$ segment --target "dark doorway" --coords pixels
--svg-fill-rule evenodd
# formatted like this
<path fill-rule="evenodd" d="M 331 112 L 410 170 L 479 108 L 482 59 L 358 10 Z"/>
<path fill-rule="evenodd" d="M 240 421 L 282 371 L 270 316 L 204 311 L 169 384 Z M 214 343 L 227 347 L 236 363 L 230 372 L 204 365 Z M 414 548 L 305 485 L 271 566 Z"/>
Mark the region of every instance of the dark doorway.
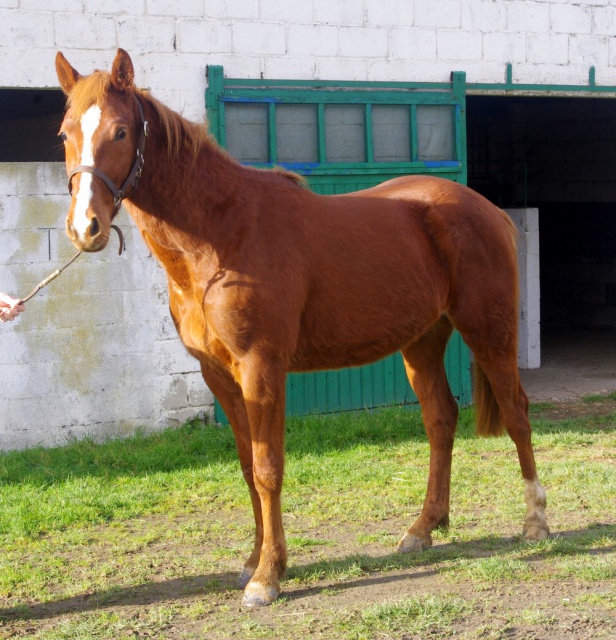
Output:
<path fill-rule="evenodd" d="M 63 116 L 65 101 L 63 93 L 58 90 L 28 89 L 0 89 L 0 136 L 3 142 L 0 146 L 0 162 L 64 162 L 64 151 L 63 146 L 57 135 Z"/>
<path fill-rule="evenodd" d="M 590 332 L 604 334 L 605 340 L 616 340 L 616 177 L 616 102 L 609 98 L 524 96 L 467 96 L 468 184 L 501 207 L 535 207 L 539 209 L 540 237 L 541 335 L 545 346 L 558 344 L 557 335 L 566 335 L 568 340 L 581 339 Z"/>

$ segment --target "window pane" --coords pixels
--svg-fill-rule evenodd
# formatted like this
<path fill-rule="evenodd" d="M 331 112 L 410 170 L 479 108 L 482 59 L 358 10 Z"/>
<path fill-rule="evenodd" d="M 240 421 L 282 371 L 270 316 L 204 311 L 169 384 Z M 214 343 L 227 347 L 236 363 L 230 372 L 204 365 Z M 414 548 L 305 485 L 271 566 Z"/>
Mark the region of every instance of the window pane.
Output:
<path fill-rule="evenodd" d="M 225 103 L 226 134 L 226 147 L 230 154 L 242 162 L 268 162 L 268 105 L 261 103 L 257 104 L 241 103 Z"/>
<path fill-rule="evenodd" d="M 373 105 L 372 110 L 373 144 L 374 160 L 378 162 L 401 162 L 410 160 L 410 118 L 409 107 L 404 105 L 387 106 L 381 105 Z"/>
<path fill-rule="evenodd" d="M 325 105 L 326 162 L 365 162 L 365 126 L 364 119 L 365 107 L 361 105 Z"/>
<path fill-rule="evenodd" d="M 298 162 L 318 162 L 317 145 L 317 110 L 316 105 L 277 104 L 276 109 L 276 127 L 277 161 L 285 163 Z"/>
<path fill-rule="evenodd" d="M 454 120 L 453 107 L 438 105 L 417 105 L 418 159 L 424 161 L 455 160 L 454 133 Z"/>

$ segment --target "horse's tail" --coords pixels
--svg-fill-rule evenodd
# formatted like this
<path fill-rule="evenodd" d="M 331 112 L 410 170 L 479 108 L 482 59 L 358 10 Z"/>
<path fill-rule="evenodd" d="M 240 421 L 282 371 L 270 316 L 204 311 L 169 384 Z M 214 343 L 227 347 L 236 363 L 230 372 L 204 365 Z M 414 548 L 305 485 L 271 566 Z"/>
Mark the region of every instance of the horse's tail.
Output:
<path fill-rule="evenodd" d="M 473 363 L 473 397 L 475 409 L 476 423 L 476 431 L 478 435 L 483 437 L 498 436 L 502 434 L 505 428 L 500 416 L 500 411 L 488 378 L 479 364 L 476 362 Z"/>
<path fill-rule="evenodd" d="M 475 361 L 473 365 L 473 396 L 476 418 L 476 431 L 478 435 L 486 437 L 502 435 L 506 429 L 500 415 L 500 411 L 489 380 L 479 363 Z M 512 276 L 510 291 L 515 300 L 515 311 L 509 319 L 511 334 L 508 345 L 513 351 L 512 357 L 517 358 L 518 328 L 517 320 L 518 316 L 517 307 L 519 293 L 518 285 L 517 242 L 518 232 L 511 218 L 503 210 L 497 209 L 505 225 L 507 239 L 503 258 L 506 259 L 507 253 Z"/>

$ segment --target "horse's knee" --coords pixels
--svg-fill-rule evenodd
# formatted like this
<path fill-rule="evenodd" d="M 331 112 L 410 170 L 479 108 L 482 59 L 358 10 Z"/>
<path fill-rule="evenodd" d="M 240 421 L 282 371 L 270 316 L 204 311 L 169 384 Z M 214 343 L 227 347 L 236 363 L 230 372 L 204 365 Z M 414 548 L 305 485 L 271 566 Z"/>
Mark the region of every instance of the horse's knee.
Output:
<path fill-rule="evenodd" d="M 422 415 L 431 448 L 444 449 L 451 449 L 454 442 L 459 411 L 454 399 L 450 402 L 443 402 L 436 411 L 429 412 L 422 410 Z"/>
<path fill-rule="evenodd" d="M 282 488 L 283 474 L 283 463 L 272 456 L 268 456 L 253 462 L 253 478 L 258 491 L 261 489 L 271 493 L 280 493 Z"/>

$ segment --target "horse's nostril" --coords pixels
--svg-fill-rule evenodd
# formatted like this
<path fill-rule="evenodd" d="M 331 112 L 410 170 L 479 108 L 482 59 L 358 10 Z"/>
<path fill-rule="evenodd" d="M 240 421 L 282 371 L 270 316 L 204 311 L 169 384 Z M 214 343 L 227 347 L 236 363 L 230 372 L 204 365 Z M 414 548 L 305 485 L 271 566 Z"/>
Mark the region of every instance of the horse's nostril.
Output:
<path fill-rule="evenodd" d="M 91 222 L 90 233 L 92 237 L 96 236 L 99 232 L 100 228 L 98 221 L 96 217 L 94 217 Z"/>

